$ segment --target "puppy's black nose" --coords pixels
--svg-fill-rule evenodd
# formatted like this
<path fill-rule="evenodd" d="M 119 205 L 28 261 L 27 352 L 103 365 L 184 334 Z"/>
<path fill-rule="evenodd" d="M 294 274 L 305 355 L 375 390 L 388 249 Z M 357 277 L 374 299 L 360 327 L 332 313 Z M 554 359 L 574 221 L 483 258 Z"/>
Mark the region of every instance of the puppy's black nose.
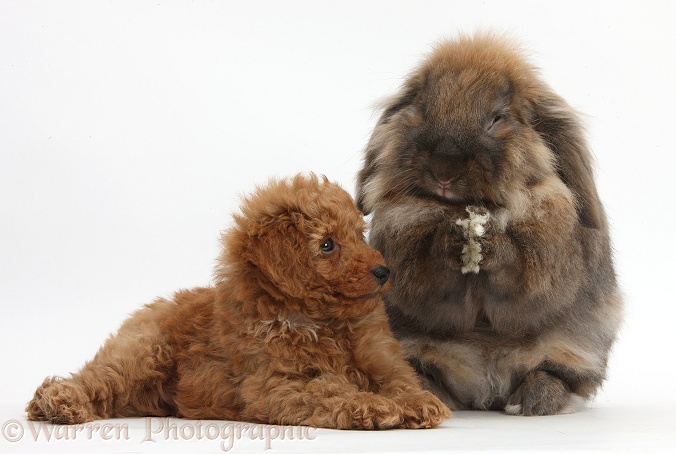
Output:
<path fill-rule="evenodd" d="M 390 275 L 390 271 L 387 267 L 383 266 L 378 266 L 372 270 L 372 273 L 375 277 L 380 285 L 384 285 L 387 281 Z"/>

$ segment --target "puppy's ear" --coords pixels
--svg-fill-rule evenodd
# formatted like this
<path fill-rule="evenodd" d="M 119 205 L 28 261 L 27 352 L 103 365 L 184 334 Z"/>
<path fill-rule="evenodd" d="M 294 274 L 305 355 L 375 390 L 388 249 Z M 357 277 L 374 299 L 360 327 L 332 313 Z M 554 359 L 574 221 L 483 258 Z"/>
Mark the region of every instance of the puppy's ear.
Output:
<path fill-rule="evenodd" d="M 545 90 L 530 102 L 533 115 L 532 122 L 534 129 L 538 132 L 556 157 L 558 175 L 575 196 L 579 221 L 583 226 L 591 228 L 605 228 L 605 218 L 594 180 L 592 156 L 585 140 L 582 127 L 574 110 L 562 99 L 555 94 Z"/>
<path fill-rule="evenodd" d="M 312 262 L 305 236 L 301 234 L 302 226 L 298 225 L 300 219 L 295 219 L 290 215 L 280 215 L 259 230 L 258 234 L 250 238 L 249 253 L 249 264 L 255 269 L 260 285 L 272 296 L 278 299 L 288 299 L 286 297 L 301 298 L 305 295 L 306 285 L 311 282 Z"/>

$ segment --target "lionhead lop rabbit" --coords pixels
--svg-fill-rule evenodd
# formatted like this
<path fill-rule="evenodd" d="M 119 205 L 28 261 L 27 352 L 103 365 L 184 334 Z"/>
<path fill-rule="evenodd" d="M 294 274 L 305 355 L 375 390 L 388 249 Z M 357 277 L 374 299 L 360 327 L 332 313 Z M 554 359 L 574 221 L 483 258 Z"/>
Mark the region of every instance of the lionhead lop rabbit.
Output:
<path fill-rule="evenodd" d="M 575 411 L 594 395 L 605 378 L 608 356 L 622 318 L 622 302 L 613 267 L 607 220 L 595 186 L 590 154 L 576 113 L 538 77 L 537 73 L 511 41 L 486 33 L 441 43 L 386 104 L 368 145 L 357 185 L 358 204 L 365 214 L 372 213 L 370 243 L 381 252 L 392 273 L 392 290 L 385 296 L 390 323 L 408 358 L 428 387 L 453 409 L 502 409 L 514 415 L 545 415 Z"/>

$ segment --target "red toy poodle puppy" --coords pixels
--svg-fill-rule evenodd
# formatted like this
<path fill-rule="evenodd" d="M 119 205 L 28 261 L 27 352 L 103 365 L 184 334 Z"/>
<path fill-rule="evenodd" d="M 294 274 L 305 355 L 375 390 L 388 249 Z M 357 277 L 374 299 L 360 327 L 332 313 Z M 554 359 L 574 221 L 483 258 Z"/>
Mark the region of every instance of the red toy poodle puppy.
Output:
<path fill-rule="evenodd" d="M 242 203 L 241 213 L 234 216 L 234 226 L 222 236 L 223 251 L 216 269 L 216 285 L 177 292 L 172 300 L 159 299 L 133 314 L 80 371 L 68 378 L 48 377 L 37 390 L 26 411 L 29 419 L 71 424 L 116 417 L 143 416 L 174 416 L 197 419 L 237 420 L 260 423 L 346 429 L 432 428 L 451 415 L 449 409 L 430 393 L 421 389 L 416 373 L 406 361 L 389 328 L 381 295 L 387 290 L 389 273 L 380 254 L 368 246 L 364 239 L 365 222 L 347 192 L 327 180 L 299 175 L 291 179 L 271 182 Z"/>

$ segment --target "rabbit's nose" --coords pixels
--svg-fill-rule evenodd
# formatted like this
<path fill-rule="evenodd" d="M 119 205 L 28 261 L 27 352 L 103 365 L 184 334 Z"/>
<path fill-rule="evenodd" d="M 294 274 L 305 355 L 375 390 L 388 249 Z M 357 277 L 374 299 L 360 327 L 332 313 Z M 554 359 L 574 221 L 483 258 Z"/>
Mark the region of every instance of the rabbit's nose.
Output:
<path fill-rule="evenodd" d="M 387 267 L 383 266 L 377 266 L 376 268 L 372 269 L 372 274 L 373 274 L 380 285 L 384 285 L 387 281 L 390 275 L 390 271 Z"/>

